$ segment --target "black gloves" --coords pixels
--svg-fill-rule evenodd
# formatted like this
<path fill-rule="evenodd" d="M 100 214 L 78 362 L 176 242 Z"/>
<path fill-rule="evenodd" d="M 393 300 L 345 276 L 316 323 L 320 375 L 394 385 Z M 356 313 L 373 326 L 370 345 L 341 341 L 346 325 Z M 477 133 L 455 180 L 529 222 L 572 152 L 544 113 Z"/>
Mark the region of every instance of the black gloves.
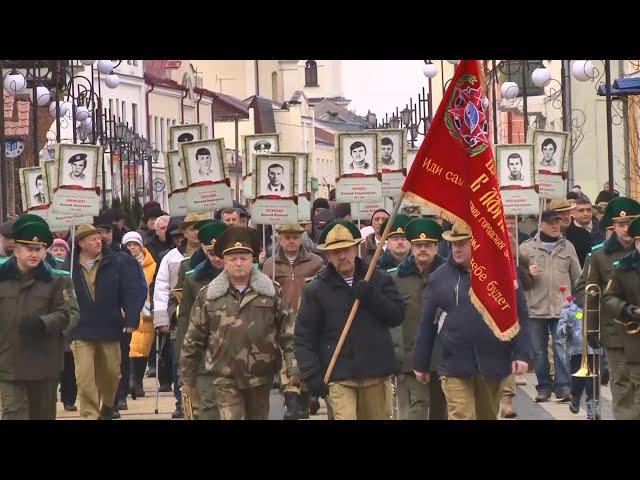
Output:
<path fill-rule="evenodd" d="M 593 349 L 597 349 L 602 348 L 602 344 L 599 338 L 597 333 L 589 333 L 587 336 L 587 342 L 589 346 Z"/>
<path fill-rule="evenodd" d="M 363 280 L 359 280 L 361 281 L 356 282 L 354 286 L 354 290 L 355 296 L 359 299 L 361 303 L 367 302 L 371 297 L 373 293 L 373 288 L 370 282 Z"/>
<path fill-rule="evenodd" d="M 46 330 L 46 326 L 39 316 L 33 315 L 29 315 L 24 318 L 20 324 L 19 330 L 21 334 L 34 337 L 43 336 Z"/>
<path fill-rule="evenodd" d="M 322 397 L 328 395 L 329 391 L 328 385 L 324 383 L 322 376 L 318 375 L 310 378 L 305 381 L 308 390 L 313 396 Z"/>
<path fill-rule="evenodd" d="M 640 308 L 636 305 L 628 304 L 626 304 L 623 309 L 622 312 L 622 317 L 626 320 L 630 322 L 636 322 L 640 321 L 640 319 L 635 313 L 636 309 Z"/>

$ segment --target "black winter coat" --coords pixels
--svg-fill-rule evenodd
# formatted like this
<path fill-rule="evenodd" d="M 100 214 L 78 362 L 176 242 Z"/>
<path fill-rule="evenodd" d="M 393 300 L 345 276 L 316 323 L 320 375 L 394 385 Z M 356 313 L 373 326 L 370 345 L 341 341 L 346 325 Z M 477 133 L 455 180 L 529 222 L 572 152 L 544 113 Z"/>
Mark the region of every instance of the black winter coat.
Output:
<path fill-rule="evenodd" d="M 375 293 L 367 301 L 361 303 L 337 361 L 330 380 L 362 379 L 387 376 L 399 372 L 399 366 L 395 357 L 390 328 L 401 324 L 404 318 L 404 304 L 393 281 L 386 272 L 376 270 L 370 280 Z M 327 369 L 355 299 L 354 289 L 348 285 L 330 263 L 305 288 L 295 326 L 294 351 L 303 379 L 323 377 Z M 354 285 L 365 277 L 367 266 L 360 258 L 356 258 Z"/>
<path fill-rule="evenodd" d="M 520 331 L 512 341 L 504 342 L 495 337 L 469 298 L 470 279 L 469 272 L 450 259 L 429 276 L 424 292 L 422 318 L 414 345 L 413 354 L 414 369 L 425 373 L 430 371 L 434 341 L 438 335 L 439 349 L 434 360 L 436 373 L 440 376 L 450 376 L 460 378 L 471 378 L 478 369 L 484 379 L 502 379 L 511 373 L 511 362 L 515 360 L 530 361 L 532 351 L 528 323 L 529 319 L 526 301 L 521 287 L 516 290 Z M 436 314 L 439 308 L 447 313 L 439 335 Z"/>
<path fill-rule="evenodd" d="M 147 289 L 143 272 L 138 262 L 131 255 L 120 252 L 114 252 L 108 247 L 104 245 L 96 276 L 95 299 L 91 298 L 90 292 L 79 262 L 79 251 L 75 252 L 73 281 L 80 311 L 80 320 L 78 324 L 70 333 L 71 339 L 86 340 L 99 340 L 112 341 L 121 339 L 123 327 L 137 328 L 139 323 L 139 316 L 147 296 Z M 124 319 L 121 313 L 121 308 L 124 312 Z"/>
<path fill-rule="evenodd" d="M 592 243 L 591 234 L 586 229 L 576 226 L 572 219 L 572 222 L 564 234 L 565 238 L 572 243 L 576 251 L 581 267 L 583 267 L 587 254 L 591 251 Z"/>

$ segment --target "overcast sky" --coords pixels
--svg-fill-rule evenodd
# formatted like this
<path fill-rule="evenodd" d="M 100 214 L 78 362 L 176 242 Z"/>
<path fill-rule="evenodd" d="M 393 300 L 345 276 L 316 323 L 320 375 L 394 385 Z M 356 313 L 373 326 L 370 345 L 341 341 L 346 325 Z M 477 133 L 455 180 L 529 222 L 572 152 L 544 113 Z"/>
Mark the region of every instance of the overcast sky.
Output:
<path fill-rule="evenodd" d="M 369 109 L 378 115 L 379 120 L 386 113 L 391 114 L 397 105 L 401 109 L 408 103 L 411 96 L 416 102 L 418 93 L 422 93 L 422 87 L 426 85 L 422 69 L 424 64 L 423 60 L 343 60 L 343 85 L 345 97 L 352 100 L 348 107 L 360 115 L 365 115 Z"/>

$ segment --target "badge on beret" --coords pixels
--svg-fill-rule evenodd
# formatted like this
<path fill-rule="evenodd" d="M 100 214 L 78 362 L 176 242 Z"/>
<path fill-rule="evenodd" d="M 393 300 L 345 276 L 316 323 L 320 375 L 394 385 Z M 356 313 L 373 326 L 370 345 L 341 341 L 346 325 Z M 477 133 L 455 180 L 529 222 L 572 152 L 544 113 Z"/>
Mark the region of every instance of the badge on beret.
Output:
<path fill-rule="evenodd" d="M 620 216 L 622 217 L 626 216 L 626 211 L 622 210 L 621 212 L 620 210 Z"/>
<path fill-rule="evenodd" d="M 427 237 L 425 233 L 423 232 L 421 232 L 419 237 L 421 240 L 425 240 Z"/>
<path fill-rule="evenodd" d="M 243 246 L 241 242 L 237 242 L 233 245 L 237 248 L 241 247 Z"/>

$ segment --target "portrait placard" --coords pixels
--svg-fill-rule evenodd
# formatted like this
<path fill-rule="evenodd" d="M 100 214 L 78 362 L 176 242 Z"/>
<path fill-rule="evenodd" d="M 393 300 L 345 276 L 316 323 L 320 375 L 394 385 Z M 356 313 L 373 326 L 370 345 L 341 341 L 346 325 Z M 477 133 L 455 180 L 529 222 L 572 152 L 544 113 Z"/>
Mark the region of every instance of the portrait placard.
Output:
<path fill-rule="evenodd" d="M 58 177 L 55 159 L 53 160 L 49 160 L 41 163 L 41 167 L 43 178 L 45 178 L 45 182 L 47 187 L 47 193 L 49 201 L 50 202 L 53 196 L 53 191 L 58 188 L 57 181 Z"/>
<path fill-rule="evenodd" d="M 554 174 L 538 173 L 537 177 L 538 189 L 540 197 L 549 199 L 560 198 L 564 198 L 566 194 L 566 180 L 564 174 Z"/>
<path fill-rule="evenodd" d="M 244 160 L 244 168 L 243 175 L 246 176 L 252 174 L 255 162 L 252 156 L 259 154 L 264 155 L 279 152 L 279 134 L 257 134 L 243 136 L 244 154 L 243 156 Z"/>
<path fill-rule="evenodd" d="M 278 152 L 282 155 L 292 155 L 296 157 L 295 167 L 295 171 L 294 194 L 302 194 L 310 192 L 310 186 L 308 180 L 308 172 L 310 161 L 310 154 L 301 152 Z"/>
<path fill-rule="evenodd" d="M 354 176 L 358 177 L 367 176 L 375 177 L 378 171 L 377 145 L 378 137 L 376 132 L 359 132 L 357 133 L 343 133 L 337 135 L 338 140 L 336 170 L 337 168 L 336 177 L 350 176 Z"/>
<path fill-rule="evenodd" d="M 102 147 L 85 144 L 55 144 L 56 154 L 57 188 L 64 188 L 83 189 L 87 190 L 101 187 L 100 179 L 102 168 Z"/>
<path fill-rule="evenodd" d="M 305 193 L 297 195 L 297 210 L 298 222 L 309 221 L 311 220 L 311 208 L 310 193 Z"/>
<path fill-rule="evenodd" d="M 167 163 L 166 169 L 168 174 L 169 190 L 168 189 L 170 195 L 175 192 L 185 191 L 188 186 L 186 180 L 186 169 L 179 150 L 172 150 L 165 152 Z"/>
<path fill-rule="evenodd" d="M 46 209 L 49 203 L 49 199 L 46 178 L 43 174 L 41 167 L 32 167 L 28 168 L 19 168 L 19 176 L 21 191 L 23 211 L 28 211 L 32 209 Z"/>
<path fill-rule="evenodd" d="M 512 215 L 529 214 L 538 214 L 540 206 L 539 196 L 534 187 L 527 187 L 529 188 L 507 189 L 501 189 L 500 195 L 501 194 L 504 212 L 506 214 Z"/>
<path fill-rule="evenodd" d="M 233 203 L 230 185 L 226 179 L 225 181 L 204 185 L 190 186 L 186 192 L 186 207 L 188 212 L 198 212 L 211 211 L 222 208 L 233 207 Z"/>
<path fill-rule="evenodd" d="M 532 136 L 535 152 L 534 157 L 535 171 L 548 174 L 559 174 L 566 171 L 567 166 L 568 144 L 568 132 L 538 130 L 534 130 Z"/>
<path fill-rule="evenodd" d="M 257 198 L 293 198 L 295 195 L 295 169 L 297 157 L 292 154 L 278 154 L 266 155 L 260 154 L 254 156 L 255 165 L 253 170 L 255 174 L 254 176 L 254 190 Z"/>
<path fill-rule="evenodd" d="M 224 139 L 215 139 L 187 142 L 180 143 L 181 157 L 184 161 L 186 173 L 186 178 L 188 186 L 211 184 L 224 181 L 227 177 L 225 161 L 225 152 Z"/>
<path fill-rule="evenodd" d="M 406 130 L 402 129 L 394 129 L 392 130 L 376 130 L 377 138 L 378 171 L 385 172 L 401 171 L 407 167 Z"/>
<path fill-rule="evenodd" d="M 258 198 L 260 199 L 253 199 L 251 203 L 251 214 L 252 222 L 259 224 L 292 224 L 298 222 L 297 209 L 297 205 L 293 199 L 285 200 Z"/>
<path fill-rule="evenodd" d="M 382 182 L 377 177 L 342 177 L 337 180 L 335 185 L 336 201 L 342 203 L 379 202 L 383 199 L 382 192 Z"/>
<path fill-rule="evenodd" d="M 387 209 L 387 207 L 383 201 L 379 201 L 377 202 L 369 202 L 355 203 L 351 204 L 351 216 L 350 214 L 352 220 L 369 221 L 375 211 L 382 208 Z"/>
<path fill-rule="evenodd" d="M 76 216 L 98 216 L 100 208 L 100 196 L 93 190 L 71 189 L 60 188 L 54 193 L 50 211 L 54 213 L 70 214 Z"/>
<path fill-rule="evenodd" d="M 381 172 L 382 180 L 382 197 L 396 197 L 400 193 L 401 189 L 406 177 L 404 171 L 398 171 L 394 172 Z"/>
<path fill-rule="evenodd" d="M 204 124 L 188 124 L 186 125 L 173 125 L 169 126 L 169 150 L 178 150 L 180 143 L 186 142 L 203 140 L 205 135 L 205 129 Z"/>
<path fill-rule="evenodd" d="M 93 216 L 72 216 L 74 215 L 56 213 L 52 212 L 50 206 L 49 208 L 40 210 L 40 209 L 30 212 L 43 218 L 47 223 L 51 231 L 66 230 L 73 225 L 79 225 L 83 223 L 93 224 Z"/>
<path fill-rule="evenodd" d="M 508 188 L 527 188 L 535 185 L 535 174 L 533 166 L 534 148 L 534 144 L 501 144 L 495 146 L 495 154 L 499 183 L 501 189 Z"/>

